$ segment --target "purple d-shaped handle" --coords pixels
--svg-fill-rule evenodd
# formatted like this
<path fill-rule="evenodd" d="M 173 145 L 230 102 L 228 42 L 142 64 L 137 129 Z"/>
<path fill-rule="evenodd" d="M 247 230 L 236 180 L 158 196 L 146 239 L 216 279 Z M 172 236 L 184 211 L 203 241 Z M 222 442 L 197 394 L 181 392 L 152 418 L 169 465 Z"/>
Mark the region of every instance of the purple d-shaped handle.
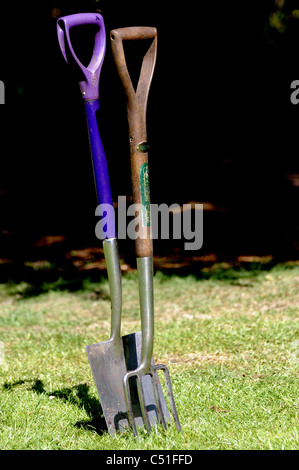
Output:
<path fill-rule="evenodd" d="M 99 79 L 106 49 L 106 35 L 103 17 L 97 13 L 81 13 L 59 18 L 57 22 L 57 31 L 60 48 L 65 59 L 68 63 L 66 44 L 67 43 L 68 50 L 83 73 L 85 77 L 86 81 L 79 82 L 82 94 L 83 100 L 98 99 L 99 97 Z M 86 67 L 81 63 L 76 55 L 71 43 L 70 36 L 70 29 L 76 26 L 87 25 L 92 24 L 98 26 L 98 30 L 95 36 L 94 48 L 92 57 L 88 66 Z"/>
<path fill-rule="evenodd" d="M 98 128 L 97 117 L 99 109 L 99 78 L 105 54 L 106 46 L 106 36 L 103 18 L 99 13 L 82 13 L 59 18 L 57 22 L 57 31 L 59 44 L 64 58 L 68 62 L 67 52 L 72 54 L 73 58 L 85 76 L 86 80 L 79 82 L 80 87 L 85 106 L 90 146 L 92 158 L 96 189 L 97 191 L 98 203 L 108 205 L 106 211 L 103 205 L 103 238 L 111 238 L 116 237 L 114 213 L 109 178 L 107 162 Z M 75 53 L 71 43 L 69 31 L 72 27 L 84 25 L 95 24 L 99 28 L 96 34 L 94 48 L 92 57 L 88 66 L 86 67 L 80 62 Z M 66 41 L 67 42 L 68 52 L 66 49 Z"/>

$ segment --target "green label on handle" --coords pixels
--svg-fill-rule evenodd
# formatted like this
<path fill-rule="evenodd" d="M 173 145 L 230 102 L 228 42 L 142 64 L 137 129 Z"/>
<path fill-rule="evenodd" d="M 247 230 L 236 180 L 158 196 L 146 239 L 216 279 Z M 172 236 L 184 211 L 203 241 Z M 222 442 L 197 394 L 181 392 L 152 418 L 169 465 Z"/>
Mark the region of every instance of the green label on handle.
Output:
<path fill-rule="evenodd" d="M 140 187 L 141 193 L 142 215 L 142 226 L 145 227 L 149 227 L 151 224 L 150 201 L 150 196 L 149 175 L 149 171 L 148 164 L 147 162 L 141 165 L 139 175 L 140 173 Z"/>

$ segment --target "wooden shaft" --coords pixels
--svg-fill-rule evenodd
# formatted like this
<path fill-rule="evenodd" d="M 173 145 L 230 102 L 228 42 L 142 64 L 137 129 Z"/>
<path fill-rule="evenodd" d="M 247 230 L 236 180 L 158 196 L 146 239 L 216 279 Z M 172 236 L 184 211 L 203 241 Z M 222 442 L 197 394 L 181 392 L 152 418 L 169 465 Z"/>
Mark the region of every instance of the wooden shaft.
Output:
<path fill-rule="evenodd" d="M 148 165 L 146 122 L 146 113 L 148 96 L 153 73 L 156 59 L 157 45 L 157 32 L 156 28 L 144 27 L 133 27 L 113 30 L 110 34 L 112 50 L 117 69 L 125 90 L 127 98 L 127 113 L 129 129 L 130 152 L 131 174 L 133 203 L 141 205 L 141 226 L 139 226 L 139 236 L 135 242 L 137 257 L 151 257 L 153 254 L 153 246 L 151 237 L 150 204 Z M 123 46 L 123 40 L 138 40 L 140 39 L 153 39 L 151 44 L 143 59 L 138 85 L 135 93 L 127 67 Z"/>

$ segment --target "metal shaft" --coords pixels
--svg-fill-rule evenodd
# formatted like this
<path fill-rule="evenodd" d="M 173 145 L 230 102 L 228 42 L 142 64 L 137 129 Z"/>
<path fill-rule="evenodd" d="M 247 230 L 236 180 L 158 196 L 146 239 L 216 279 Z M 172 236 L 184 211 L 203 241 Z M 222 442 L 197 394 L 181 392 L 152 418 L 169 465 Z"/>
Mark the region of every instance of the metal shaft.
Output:
<path fill-rule="evenodd" d="M 122 301 L 122 285 L 120 265 L 117 238 L 111 238 L 103 241 L 103 246 L 108 276 L 109 285 L 111 300 L 111 339 L 120 338 L 121 321 Z"/>
<path fill-rule="evenodd" d="M 142 258 L 137 258 L 137 267 L 138 277 L 139 293 L 141 316 L 142 342 L 142 349 L 140 369 L 145 373 L 149 372 L 151 365 L 151 360 L 153 352 L 154 338 L 154 306 L 153 283 L 153 257 L 144 257 Z"/>

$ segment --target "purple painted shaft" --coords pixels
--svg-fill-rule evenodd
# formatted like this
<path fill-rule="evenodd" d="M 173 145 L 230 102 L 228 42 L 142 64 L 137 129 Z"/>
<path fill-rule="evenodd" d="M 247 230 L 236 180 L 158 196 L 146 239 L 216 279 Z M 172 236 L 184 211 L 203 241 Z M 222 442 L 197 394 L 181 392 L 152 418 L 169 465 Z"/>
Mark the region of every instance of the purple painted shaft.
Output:
<path fill-rule="evenodd" d="M 113 205 L 111 193 L 107 161 L 98 128 L 96 113 L 99 109 L 99 104 L 98 100 L 84 101 L 87 120 L 89 139 L 93 165 L 93 169 L 98 201 L 99 204 L 106 204 L 110 206 L 110 210 L 106 211 L 106 216 L 104 213 L 104 219 L 105 221 L 103 229 L 103 234 L 104 238 L 111 238 L 116 237 L 115 223 Z"/>

